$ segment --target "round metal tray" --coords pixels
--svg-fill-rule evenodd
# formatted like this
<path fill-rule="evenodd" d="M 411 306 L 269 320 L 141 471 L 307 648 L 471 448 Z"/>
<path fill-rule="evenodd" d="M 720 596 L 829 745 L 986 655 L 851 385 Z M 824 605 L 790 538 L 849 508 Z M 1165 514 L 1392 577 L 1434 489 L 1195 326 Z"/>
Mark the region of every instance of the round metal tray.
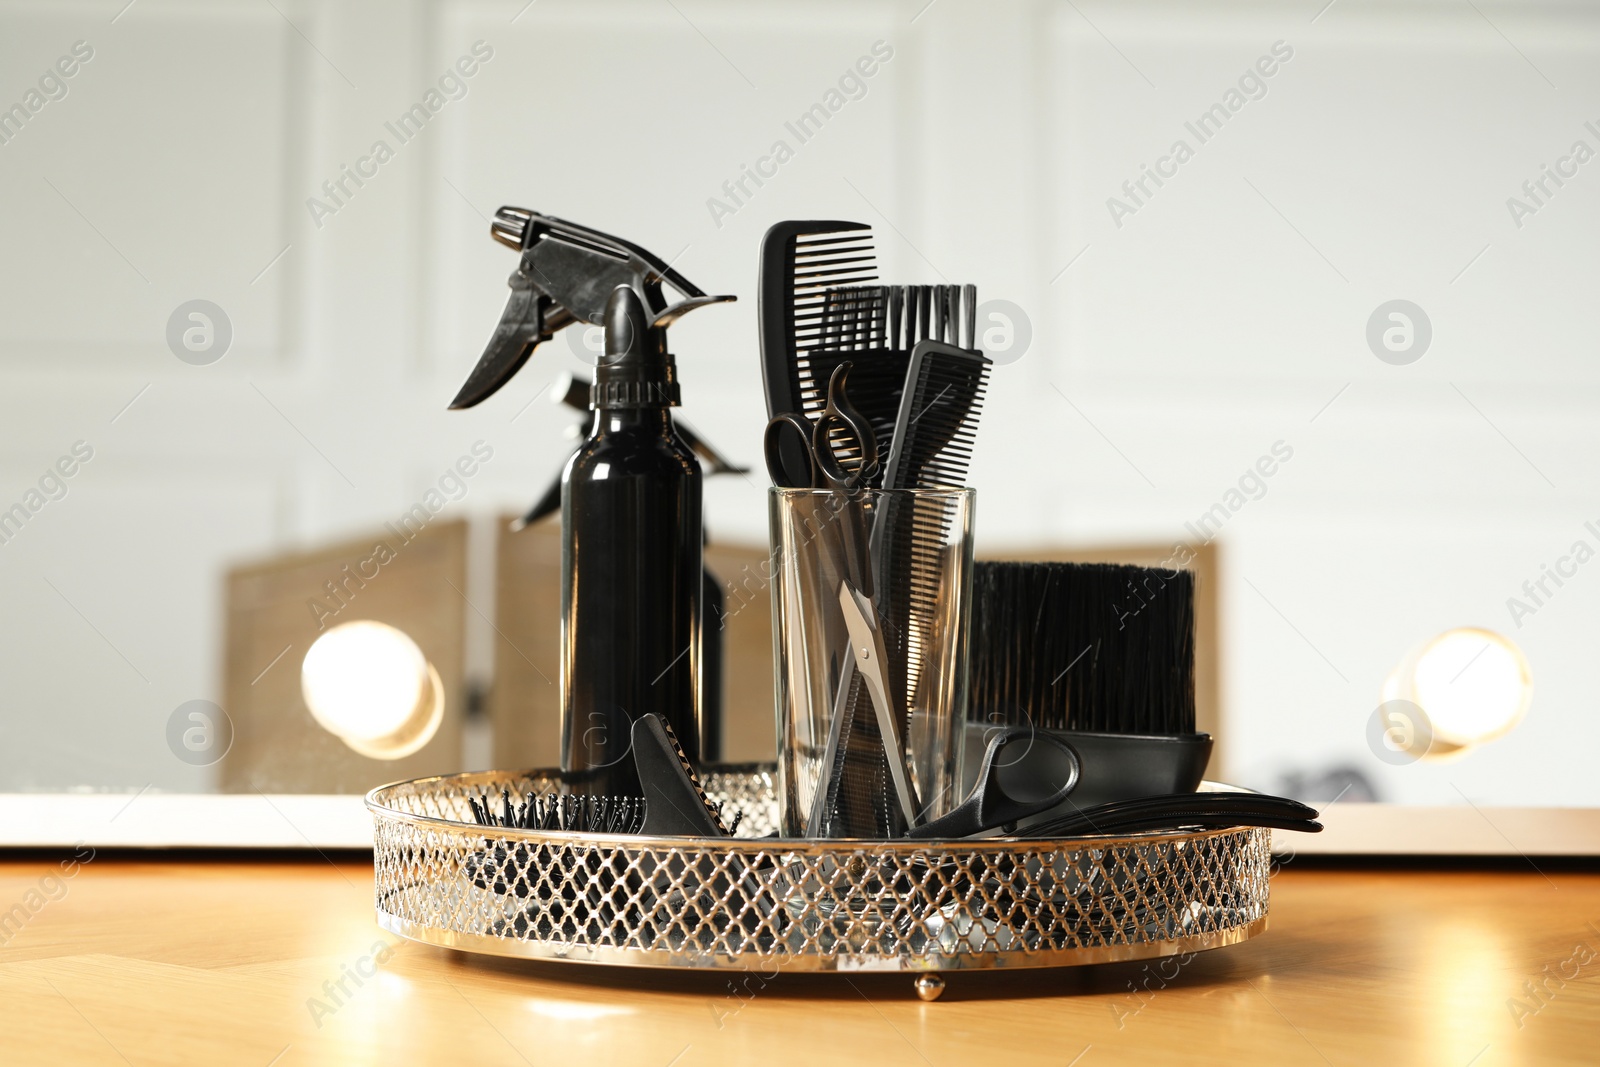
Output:
<path fill-rule="evenodd" d="M 933 842 L 804 840 L 768 838 L 777 820 L 771 767 L 744 764 L 705 775 L 707 794 L 744 814 L 737 839 L 695 839 L 532 831 L 480 826 L 472 821 L 467 798 L 561 789 L 559 772 L 473 773 L 422 779 L 381 787 L 366 797 L 374 822 L 377 921 L 386 930 L 421 943 L 504 956 L 630 966 L 773 971 L 931 971 L 1080 965 L 1186 953 L 1238 943 L 1264 931 L 1267 922 L 1270 831 L 1254 828 L 1054 840 L 992 839 Z M 925 979 L 918 992 L 937 995 L 937 979 Z"/>

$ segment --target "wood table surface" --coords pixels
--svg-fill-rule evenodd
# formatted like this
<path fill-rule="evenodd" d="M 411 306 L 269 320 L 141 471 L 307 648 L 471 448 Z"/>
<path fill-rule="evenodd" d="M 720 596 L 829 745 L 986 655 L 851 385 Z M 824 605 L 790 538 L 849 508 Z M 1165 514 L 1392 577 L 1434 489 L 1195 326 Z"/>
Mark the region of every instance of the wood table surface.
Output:
<path fill-rule="evenodd" d="M 308 855 L 265 859 L 104 854 L 63 869 L 59 857 L 0 858 L 0 1064 L 409 1064 L 536 1065 L 853 1064 L 1078 1064 L 1434 1064 L 1450 1067 L 1529 1063 L 1600 1064 L 1600 872 L 1577 869 L 1419 869 L 1317 867 L 1306 857 L 1273 875 L 1269 931 L 1246 944 L 1165 962 L 984 975 L 952 974 L 943 1000 L 920 1003 L 907 976 L 782 976 L 735 985 L 728 974 L 646 971 L 482 959 L 400 940 L 375 926 L 369 859 Z"/>

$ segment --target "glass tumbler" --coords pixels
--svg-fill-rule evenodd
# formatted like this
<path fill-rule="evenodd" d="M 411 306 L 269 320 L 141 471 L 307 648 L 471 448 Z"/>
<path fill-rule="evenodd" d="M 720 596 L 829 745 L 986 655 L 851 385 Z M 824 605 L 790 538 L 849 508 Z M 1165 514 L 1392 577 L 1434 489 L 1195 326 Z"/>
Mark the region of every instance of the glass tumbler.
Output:
<path fill-rule="evenodd" d="M 773 488 L 769 497 L 773 600 L 780 831 L 784 837 L 888 838 L 901 836 L 910 826 L 941 816 L 960 803 L 962 741 L 968 693 L 967 628 L 971 590 L 975 490 L 966 489 L 846 491 Z"/>

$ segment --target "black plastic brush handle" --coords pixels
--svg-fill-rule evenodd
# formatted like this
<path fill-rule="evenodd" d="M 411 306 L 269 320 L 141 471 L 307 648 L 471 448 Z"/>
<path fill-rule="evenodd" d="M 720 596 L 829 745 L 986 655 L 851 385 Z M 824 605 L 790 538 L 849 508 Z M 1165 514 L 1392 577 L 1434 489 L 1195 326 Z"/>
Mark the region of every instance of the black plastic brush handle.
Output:
<path fill-rule="evenodd" d="M 633 722 L 631 736 L 636 773 L 644 794 L 645 812 L 641 833 L 650 836 L 684 836 L 710 838 L 729 836 L 718 811 L 712 808 L 692 767 L 668 724 L 654 713 L 646 713 Z"/>
<path fill-rule="evenodd" d="M 1323 825 L 1315 820 L 1260 814 L 1243 814 L 1230 809 L 1187 812 L 1181 816 L 1154 814 L 1144 816 L 1119 818 L 1115 823 L 1069 824 L 1060 831 L 1052 834 L 1040 834 L 1035 826 L 1015 837 L 1072 837 L 1118 835 L 1142 832 L 1174 832 L 1198 829 L 1227 829 L 1255 827 L 1311 833 L 1321 832 Z"/>
<path fill-rule="evenodd" d="M 1081 764 L 1071 744 L 1024 726 L 1004 729 L 991 738 L 985 750 L 977 780 L 966 800 L 948 814 L 911 829 L 905 836 L 910 839 L 961 839 L 1013 824 L 1063 803 L 1078 783 Z M 1013 768 L 1021 769 L 1024 756 L 1028 759 L 1025 773 L 1011 774 Z"/>

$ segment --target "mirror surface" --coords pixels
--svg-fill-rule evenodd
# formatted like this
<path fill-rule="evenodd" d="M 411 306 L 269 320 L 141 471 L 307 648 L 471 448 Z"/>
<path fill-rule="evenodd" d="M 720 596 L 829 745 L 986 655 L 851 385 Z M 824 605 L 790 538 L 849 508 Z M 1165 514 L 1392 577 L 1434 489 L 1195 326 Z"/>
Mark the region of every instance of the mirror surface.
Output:
<path fill-rule="evenodd" d="M 1213 546 L 1221 777 L 1295 795 L 1435 805 L 1597 805 L 1594 641 L 1600 612 L 1600 481 L 1592 454 L 1600 390 L 1593 239 L 1600 209 L 1600 11 L 1571 4 L 1283 3 L 993 5 L 970 2 L 743 4 L 414 2 L 385 5 L 8 3 L 0 14 L 0 191 L 8 205 L 0 254 L 0 563 L 1 791 L 354 792 L 394 778 L 555 757 L 551 529 L 505 532 L 558 474 L 580 416 L 550 399 L 593 365 L 597 331 L 576 326 L 542 347 L 513 382 L 479 408 L 446 411 L 498 319 L 515 257 L 486 233 L 498 206 L 520 204 L 625 237 L 656 252 L 707 292 L 739 295 L 674 327 L 687 421 L 751 474 L 707 479 L 707 519 L 731 583 L 767 540 L 755 286 L 760 236 L 780 218 L 853 218 L 872 225 L 886 280 L 978 284 L 982 341 L 997 359 L 974 463 L 979 555 Z M 323 728 L 303 704 L 300 670 L 312 641 L 335 625 L 367 619 L 399 627 L 418 650 L 372 649 L 405 668 L 396 688 L 331 714 L 364 750 Z M 726 755 L 771 758 L 771 704 L 763 701 L 762 603 L 752 609 Z"/>

